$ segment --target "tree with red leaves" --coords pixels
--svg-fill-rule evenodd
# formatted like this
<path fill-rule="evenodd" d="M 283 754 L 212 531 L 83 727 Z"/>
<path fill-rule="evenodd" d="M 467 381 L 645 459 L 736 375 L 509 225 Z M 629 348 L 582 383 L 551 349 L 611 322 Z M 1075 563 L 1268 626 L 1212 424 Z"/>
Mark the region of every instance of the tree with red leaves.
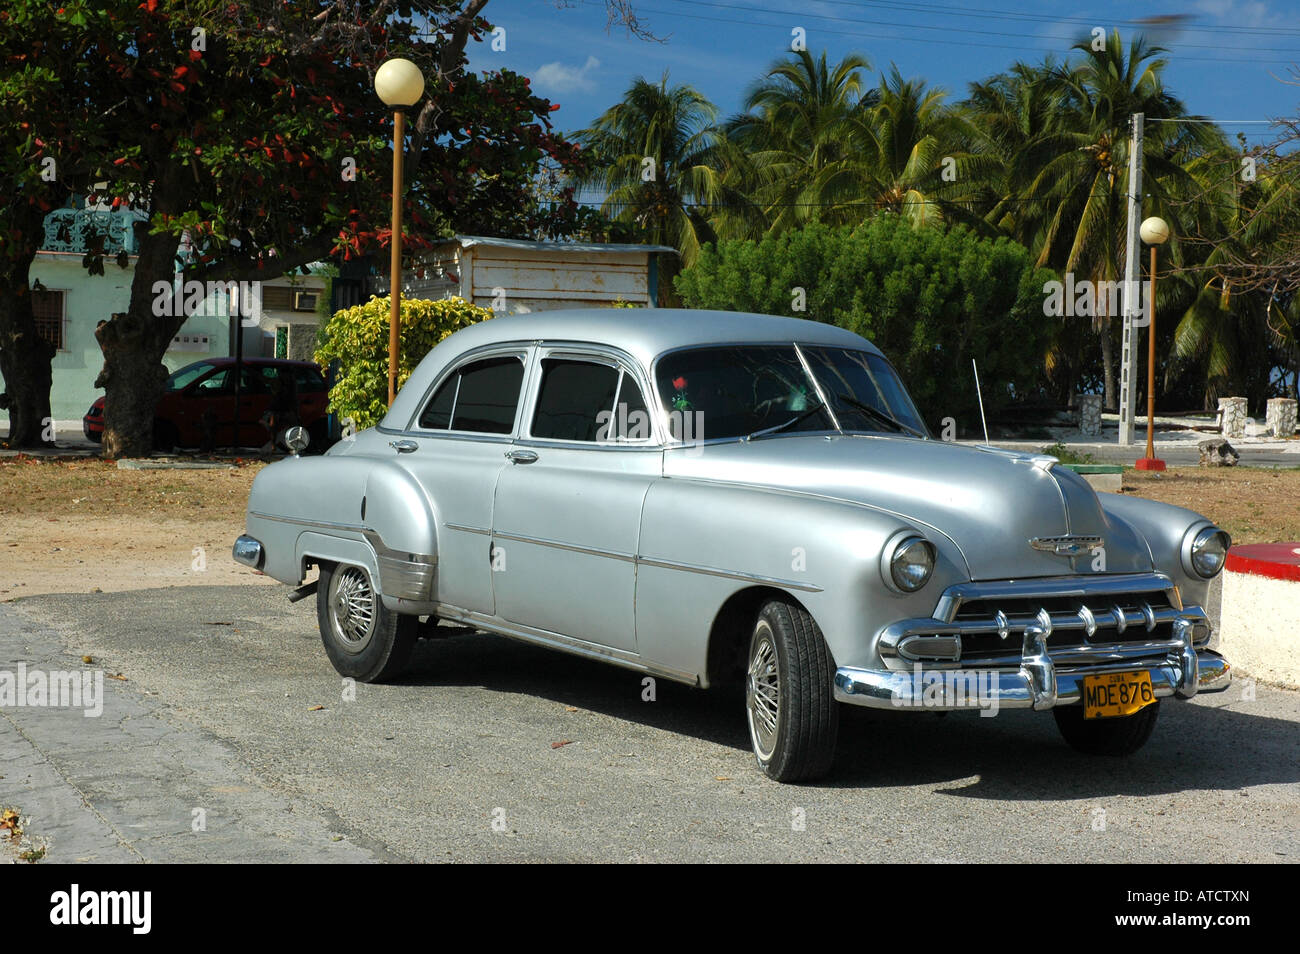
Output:
<path fill-rule="evenodd" d="M 42 211 L 62 205 L 70 194 L 91 194 L 149 214 L 135 229 L 137 255 L 128 310 L 98 327 L 105 362 L 95 384 L 106 389 L 104 455 L 110 457 L 145 455 L 152 450 L 154 409 L 167 375 L 162 357 L 185 320 L 185 297 L 159 293 L 175 283 L 267 280 L 325 258 L 347 259 L 388 244 L 392 117 L 373 91 L 374 70 L 389 56 L 404 56 L 418 64 L 428 81 L 405 140 L 407 247 L 414 249 L 454 230 L 512 234 L 558 231 L 575 215 L 563 202 L 552 214 L 531 201 L 533 181 L 542 165 L 577 163 L 577 150 L 550 130 L 551 103 L 532 94 L 525 78 L 503 70 L 473 76 L 465 71 L 465 44 L 492 29 L 479 15 L 488 0 L 75 0 L 57 8 L 40 0 L 12 0 L 0 18 L 0 44 L 6 108 L 15 89 L 26 129 L 7 131 L 2 167 L 17 174 L 19 197 L 0 211 L 0 235 L 7 235 L 0 299 L 27 298 L 0 316 L 0 370 L 19 403 L 20 440 L 42 408 L 37 378 L 15 389 L 9 371 L 40 364 L 43 356 L 31 337 L 27 273 Z M 40 179 L 40 158 L 53 154 L 61 171 L 56 183 Z M 45 357 L 44 412 L 48 415 L 48 361 Z M 87 265 L 103 268 L 93 252 Z"/>

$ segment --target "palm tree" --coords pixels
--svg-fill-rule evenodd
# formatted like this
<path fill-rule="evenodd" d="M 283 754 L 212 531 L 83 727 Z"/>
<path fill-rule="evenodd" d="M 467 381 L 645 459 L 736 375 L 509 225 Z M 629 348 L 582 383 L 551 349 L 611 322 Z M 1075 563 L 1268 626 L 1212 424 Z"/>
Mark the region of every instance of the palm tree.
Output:
<path fill-rule="evenodd" d="M 577 138 L 590 152 L 592 170 L 580 184 L 598 187 L 604 191 L 603 212 L 613 220 L 634 224 L 649 243 L 670 245 L 679 250 L 682 266 L 693 263 L 702 245 L 716 238 L 708 220 L 709 209 L 727 199 L 720 169 L 720 134 L 716 126 L 717 108 L 702 94 L 688 85 L 669 86 L 667 71 L 657 85 L 638 76 L 619 102 L 599 116 L 591 127 L 578 132 Z"/>
<path fill-rule="evenodd" d="M 1164 90 L 1160 77 L 1166 62 L 1158 56 L 1163 51 L 1138 37 L 1131 41 L 1126 54 L 1118 31 L 1114 31 L 1101 51 L 1086 40 L 1075 45 L 1085 56 L 1056 69 L 1050 78 L 1061 107 L 1060 120 L 1023 145 L 1016 154 L 1010 173 L 1012 180 L 1024 184 L 1016 230 L 1039 250 L 1038 263 L 1076 274 L 1095 283 L 1117 281 L 1121 272 L 1128 184 L 1128 118 L 1139 111 L 1146 115 L 1143 191 L 1155 201 L 1143 211 L 1151 215 L 1174 196 L 1196 194 L 1196 185 L 1184 166 L 1201 152 L 1217 147 L 1217 130 L 1187 115 L 1182 103 Z M 1110 315 L 1103 310 L 1093 320 L 1101 341 L 1105 406 L 1116 408 L 1114 359 Z M 1176 239 L 1172 254 L 1179 254 Z"/>
<path fill-rule="evenodd" d="M 864 88 L 863 73 L 871 67 L 864 56 L 852 52 L 831 67 L 824 52 L 815 60 L 806 49 L 774 63 L 766 75 L 750 88 L 745 101 L 745 111 L 727 122 L 727 137 L 733 148 L 729 180 L 746 193 L 761 213 L 758 223 L 766 231 L 779 232 L 815 220 L 834 221 L 825 185 L 827 170 L 837 168 L 853 155 L 853 125 L 874 105 L 875 93 Z M 756 220 L 742 211 L 741 220 L 730 224 L 728 232 L 751 231 Z"/>
<path fill-rule="evenodd" d="M 962 112 L 946 106 L 947 90 L 927 86 L 923 80 L 905 79 L 894 65 L 888 77 L 881 76 L 877 103 L 863 121 L 855 122 L 854 155 L 843 167 L 827 177 L 832 192 L 848 198 L 856 194 L 868 201 L 874 210 L 903 215 L 915 226 L 936 225 L 952 217 L 962 218 L 963 208 L 949 200 L 967 193 L 983 178 L 985 159 L 968 151 L 973 135 Z"/>
<path fill-rule="evenodd" d="M 978 186 L 985 220 L 999 231 L 1035 248 L 1033 236 L 1025 233 L 1021 199 L 1029 184 L 1015 180 L 1018 155 L 1040 137 L 1060 129 L 1067 99 L 1056 76 L 1060 64 L 1050 55 L 1038 66 L 1018 61 L 1008 72 L 969 85 L 969 96 L 960 106 L 968 118 L 968 127 L 975 136 L 970 146 L 971 152 L 992 160 L 983 166 L 983 180 Z"/>
<path fill-rule="evenodd" d="M 1183 309 L 1173 335 L 1172 367 L 1184 373 L 1193 362 L 1201 367 L 1204 407 L 1211 407 L 1217 398 L 1228 393 L 1246 394 L 1256 406 L 1268 396 L 1275 364 L 1294 365 L 1298 297 L 1241 273 L 1241 262 L 1266 261 L 1276 253 L 1281 236 L 1300 216 L 1300 198 L 1289 176 L 1268 171 L 1255 182 L 1243 182 L 1239 174 L 1241 154 L 1226 147 L 1189 164 L 1189 171 L 1203 190 L 1191 214 L 1181 224 L 1185 234 L 1212 237 L 1200 245 L 1208 250 L 1198 268 L 1174 275 L 1170 287 L 1178 292 L 1172 304 Z"/>

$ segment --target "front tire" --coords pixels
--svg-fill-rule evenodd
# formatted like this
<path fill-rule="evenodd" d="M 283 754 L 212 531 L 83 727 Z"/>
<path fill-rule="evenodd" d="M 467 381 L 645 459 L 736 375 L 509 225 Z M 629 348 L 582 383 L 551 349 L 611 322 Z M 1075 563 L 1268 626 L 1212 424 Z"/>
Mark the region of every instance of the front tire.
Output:
<path fill-rule="evenodd" d="M 1091 755 L 1126 756 L 1135 753 L 1145 745 L 1153 730 L 1158 717 L 1160 701 L 1156 700 L 1130 716 L 1088 720 L 1084 718 L 1084 709 L 1082 705 L 1061 706 L 1053 709 L 1058 728 L 1067 743 L 1078 751 Z"/>
<path fill-rule="evenodd" d="M 751 639 L 746 680 L 746 708 L 752 746 L 758 765 L 769 777 L 782 782 L 798 782 L 822 777 L 829 771 L 834 757 L 838 727 L 838 706 L 833 697 L 834 664 L 820 630 L 810 614 L 792 600 L 779 599 L 767 601 L 759 611 Z"/>
<path fill-rule="evenodd" d="M 388 681 L 401 675 L 407 667 L 417 636 L 419 617 L 397 614 L 386 608 L 367 571 L 361 567 L 349 564 L 321 565 L 317 588 L 318 625 L 327 655 L 338 673 L 367 683 Z"/>

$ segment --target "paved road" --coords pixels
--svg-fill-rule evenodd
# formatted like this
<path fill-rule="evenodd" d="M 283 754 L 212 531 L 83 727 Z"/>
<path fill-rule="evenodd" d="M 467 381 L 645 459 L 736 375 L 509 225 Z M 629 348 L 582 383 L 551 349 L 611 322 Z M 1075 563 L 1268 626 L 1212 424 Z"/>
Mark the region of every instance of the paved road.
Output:
<path fill-rule="evenodd" d="M 398 686 L 357 686 L 355 701 L 346 701 L 318 642 L 311 603 L 288 604 L 278 588 L 211 587 L 32 598 L 0 607 L 0 671 L 18 666 L 83 669 L 82 654 L 126 680 L 107 679 L 103 717 L 56 709 L 0 709 L 0 801 L 21 806 L 52 859 L 464 861 L 644 860 L 1073 861 L 1297 861 L 1300 852 L 1300 694 L 1260 687 L 1251 701 L 1238 688 L 1188 704 L 1166 701 L 1152 742 L 1136 760 L 1094 760 L 1060 744 L 1051 718 L 1005 711 L 994 718 L 845 711 L 836 775 L 830 783 L 797 787 L 768 782 L 754 769 L 737 699 L 659 682 L 656 702 L 645 702 L 637 675 L 493 637 L 466 633 L 420 644 L 411 677 Z M 205 809 L 206 831 L 192 831 L 194 809 Z"/>

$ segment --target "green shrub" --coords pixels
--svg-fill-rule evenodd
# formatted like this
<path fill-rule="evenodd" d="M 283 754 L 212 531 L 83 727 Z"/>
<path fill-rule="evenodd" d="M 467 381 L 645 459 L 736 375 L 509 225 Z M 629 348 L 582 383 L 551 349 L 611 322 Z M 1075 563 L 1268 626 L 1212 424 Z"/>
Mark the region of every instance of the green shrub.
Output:
<path fill-rule="evenodd" d="M 1041 448 L 1041 453 L 1057 458 L 1060 463 L 1067 465 L 1073 464 L 1082 465 L 1097 463 L 1095 457 L 1089 453 L 1075 450 L 1059 441 L 1052 445 Z"/>
<path fill-rule="evenodd" d="M 377 424 L 387 412 L 388 355 L 390 301 L 388 297 L 372 297 L 367 303 L 336 312 L 324 327 L 314 360 L 324 368 L 337 359 L 340 363 L 338 375 L 330 394 L 330 409 L 342 420 L 350 418 L 357 430 Z M 455 331 L 494 316 L 491 311 L 457 297 L 437 301 L 402 299 L 400 303 L 400 324 L 401 346 L 397 382 L 399 390 L 417 365 L 434 346 Z"/>
<path fill-rule="evenodd" d="M 1043 356 L 1052 330 L 1042 312 L 1043 284 L 1055 276 L 1034 266 L 1030 251 L 1010 240 L 981 238 L 964 229 L 914 229 L 897 216 L 877 216 L 856 227 L 833 228 L 818 224 L 753 241 L 724 241 L 704 248 L 695 264 L 679 275 L 675 285 L 687 307 L 788 315 L 836 324 L 871 340 L 894 362 L 926 419 L 938 430 L 949 415 L 962 423 L 961 437 L 975 433 L 980 421 L 970 359 L 977 359 L 985 404 L 991 416 L 1007 402 L 1036 395 L 1044 383 Z M 797 289 L 802 289 L 804 309 L 797 310 Z"/>

